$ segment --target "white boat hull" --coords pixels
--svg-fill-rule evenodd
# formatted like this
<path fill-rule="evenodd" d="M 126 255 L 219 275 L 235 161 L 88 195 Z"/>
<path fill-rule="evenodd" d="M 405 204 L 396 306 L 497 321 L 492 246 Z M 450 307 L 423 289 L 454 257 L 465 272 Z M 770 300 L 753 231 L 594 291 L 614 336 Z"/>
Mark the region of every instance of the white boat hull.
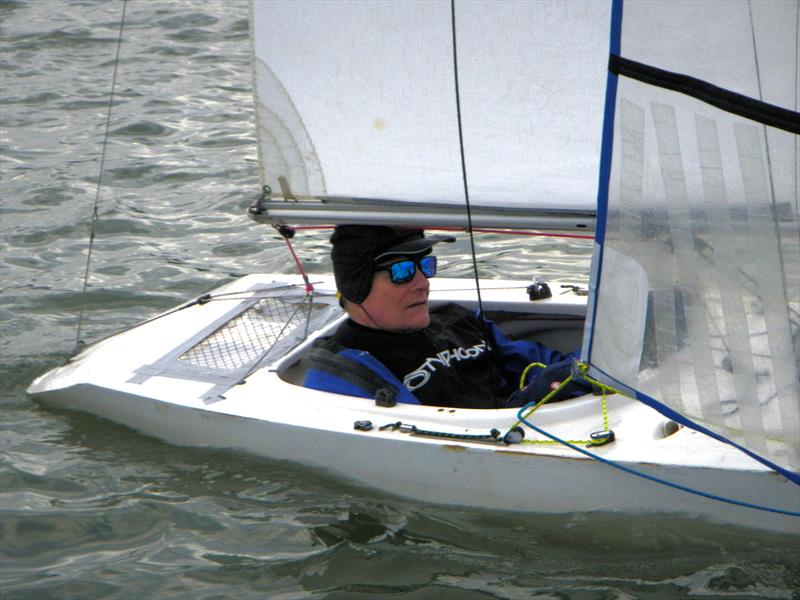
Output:
<path fill-rule="evenodd" d="M 426 502 L 539 513 L 610 511 L 629 513 L 673 513 L 701 516 L 715 521 L 800 535 L 800 518 L 701 497 L 623 472 L 561 445 L 479 443 L 466 440 L 425 437 L 381 426 L 399 422 L 426 430 L 462 434 L 485 434 L 495 427 L 503 433 L 516 423 L 516 410 L 468 410 L 406 405 L 379 408 L 373 401 L 310 390 L 285 380 L 287 366 L 297 360 L 303 346 L 249 375 L 244 384 L 231 387 L 222 394 L 208 396 L 216 384 L 163 375 L 137 376 L 143 365 L 151 364 L 200 328 L 217 321 L 227 308 L 211 303 L 190 307 L 95 344 L 66 364 L 35 380 L 28 392 L 45 403 L 96 414 L 174 444 L 225 448 L 275 459 L 298 462 L 386 492 Z M 723 497 L 800 513 L 800 491 L 797 486 L 731 447 L 689 429 L 676 427 L 660 414 L 632 400 L 616 395 L 608 397 L 609 427 L 615 431 L 617 441 L 591 450 L 604 458 L 654 477 Z M 537 426 L 562 438 L 583 438 L 603 427 L 600 397 L 588 396 L 540 408 L 531 419 Z M 571 312 L 583 310 L 583 298 L 572 295 L 536 303 L 539 312 Z M 494 306 L 531 305 L 527 298 L 516 299 L 507 290 L 482 290 L 483 299 Z M 245 290 L 273 279 L 270 275 L 245 277 L 223 290 Z M 370 421 L 373 426 L 368 432 L 354 429 L 355 421 Z M 473 292 L 446 292 L 468 303 Z M 439 289 L 452 287 L 454 280 L 435 280 Z M 538 436 L 528 429 L 527 440 Z M 318 286 L 323 293 L 330 282 Z"/>

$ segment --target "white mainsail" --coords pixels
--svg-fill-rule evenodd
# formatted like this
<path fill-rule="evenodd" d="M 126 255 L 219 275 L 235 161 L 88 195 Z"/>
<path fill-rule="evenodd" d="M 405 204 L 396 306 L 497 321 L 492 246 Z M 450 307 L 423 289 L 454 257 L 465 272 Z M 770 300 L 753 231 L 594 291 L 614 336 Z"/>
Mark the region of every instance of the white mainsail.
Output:
<path fill-rule="evenodd" d="M 800 471 L 800 219 L 798 207 L 798 43 L 799 2 L 783 1 L 625 2 L 621 9 L 620 57 L 634 61 L 643 78 L 622 71 L 617 81 L 607 203 L 601 203 L 593 279 L 594 317 L 587 325 L 585 355 L 597 375 L 636 391 L 640 397 L 677 413 L 788 470 Z M 664 85 L 648 82 L 648 67 L 670 72 Z M 719 106 L 720 98 L 740 107 Z M 736 100 L 727 91 L 745 96 Z"/>
<path fill-rule="evenodd" d="M 292 199 L 292 208 L 298 208 L 297 200 L 348 198 L 444 204 L 452 208 L 439 219 L 463 218 L 465 198 L 460 149 L 453 49 L 453 22 L 449 1 L 383 2 L 328 0 L 317 2 L 253 2 L 255 82 L 263 184 L 271 185 L 274 199 Z M 471 205 L 479 211 L 491 206 L 516 216 L 533 208 L 556 211 L 577 210 L 594 214 L 606 73 L 610 4 L 603 2 L 520 1 L 457 2 L 456 7 L 458 78 L 465 161 Z M 315 215 L 320 203 L 310 204 L 308 214 L 292 214 L 296 220 L 352 221 L 352 216 Z M 406 210 L 405 219 L 420 219 L 419 213 Z M 520 225 L 506 217 L 504 222 L 486 224 Z"/>

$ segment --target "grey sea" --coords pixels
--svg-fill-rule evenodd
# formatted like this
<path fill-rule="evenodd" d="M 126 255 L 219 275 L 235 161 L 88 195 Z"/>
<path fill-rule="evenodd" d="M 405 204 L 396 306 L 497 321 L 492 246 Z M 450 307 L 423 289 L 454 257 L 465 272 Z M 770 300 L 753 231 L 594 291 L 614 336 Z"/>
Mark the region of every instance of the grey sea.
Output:
<path fill-rule="evenodd" d="M 69 357 L 79 338 L 89 342 L 250 272 L 292 272 L 294 267 L 282 240 L 268 227 L 250 222 L 245 212 L 259 188 L 250 77 L 248 4 L 237 0 L 0 0 L 0 143 L 2 310 L 0 421 L 0 598 L 75 598 L 412 598 L 416 599 L 543 598 L 577 599 L 688 598 L 800 598 L 800 551 L 795 538 L 675 518 L 599 514 L 538 516 L 439 507 L 386 496 L 301 466 L 208 449 L 176 447 L 90 415 L 41 406 L 24 394 L 29 381 Z M 478 235 L 477 262 L 481 276 L 588 280 L 591 241 Z M 302 231 L 293 243 L 309 272 L 329 272 L 327 231 Z M 473 272 L 469 240 L 463 236 L 443 257 L 443 275 L 468 277 Z M 89 237 L 96 205 L 96 236 L 88 262 Z M 507 481 L 508 494 L 515 494 L 515 481 Z"/>

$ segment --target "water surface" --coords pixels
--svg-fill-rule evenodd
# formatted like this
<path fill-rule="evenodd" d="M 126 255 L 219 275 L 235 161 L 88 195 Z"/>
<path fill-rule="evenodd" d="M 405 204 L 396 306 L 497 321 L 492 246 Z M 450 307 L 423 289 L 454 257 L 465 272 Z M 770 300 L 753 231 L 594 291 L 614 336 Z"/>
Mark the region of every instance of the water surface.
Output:
<path fill-rule="evenodd" d="M 682 519 L 604 515 L 531 516 L 438 507 L 386 496 L 299 466 L 223 452 L 172 446 L 92 416 L 39 406 L 23 394 L 31 379 L 67 359 L 78 337 L 91 341 L 249 272 L 293 272 L 284 244 L 271 228 L 249 222 L 245 210 L 259 190 L 250 80 L 247 4 L 240 0 L 213 0 L 128 2 L 110 122 L 107 117 L 123 3 L 95 0 L 0 2 L 0 257 L 2 272 L 0 363 L 0 595 L 4 598 L 371 598 L 389 596 L 401 598 L 798 598 L 800 563 L 795 539 Z M 490 236 L 479 236 L 477 261 L 482 276 L 588 280 L 590 244 L 586 241 Z M 327 231 L 303 231 L 293 241 L 308 271 L 329 272 Z M 464 237 L 443 253 L 443 275 L 471 276 L 469 241 Z M 85 295 L 83 289 L 91 218 L 96 203 L 98 218 Z"/>

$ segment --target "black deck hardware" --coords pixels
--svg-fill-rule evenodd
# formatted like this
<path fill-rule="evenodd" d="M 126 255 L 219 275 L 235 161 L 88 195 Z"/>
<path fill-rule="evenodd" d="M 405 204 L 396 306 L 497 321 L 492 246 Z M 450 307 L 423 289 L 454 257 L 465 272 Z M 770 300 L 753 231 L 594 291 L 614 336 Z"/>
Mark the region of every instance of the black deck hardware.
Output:
<path fill-rule="evenodd" d="M 515 444 L 522 442 L 525 436 L 523 428 L 517 426 L 512 428 L 505 434 L 503 438 L 503 442 L 508 445 Z"/>
<path fill-rule="evenodd" d="M 588 290 L 580 287 L 576 285 L 570 285 L 564 284 L 559 287 L 566 290 L 562 294 L 569 292 L 567 291 L 571 291 L 579 296 L 588 296 Z"/>
<path fill-rule="evenodd" d="M 420 429 L 414 425 L 410 425 L 397 421 L 398 422 L 389 423 L 380 427 L 380 431 L 388 430 L 397 431 L 408 433 L 413 436 L 425 437 L 441 439 L 448 439 L 479 443 L 486 443 L 494 445 L 507 445 L 498 429 L 493 429 L 487 434 L 474 434 L 442 432 Z"/>
<path fill-rule="evenodd" d="M 397 404 L 396 398 L 397 394 L 397 389 L 386 387 L 380 387 L 375 393 L 375 403 L 377 406 L 390 408 Z"/>
<path fill-rule="evenodd" d="M 533 301 L 544 299 L 552 297 L 552 293 L 548 284 L 543 282 L 535 282 L 528 286 L 527 291 L 530 300 Z"/>
<path fill-rule="evenodd" d="M 253 201 L 248 210 L 248 214 L 252 217 L 259 216 L 265 214 L 266 212 L 265 204 L 270 198 L 272 190 L 267 184 L 262 189 L 261 193 L 257 199 Z"/>
<path fill-rule="evenodd" d="M 615 435 L 613 430 L 605 430 L 601 431 L 598 431 L 590 434 L 590 442 L 586 447 L 592 447 L 604 445 L 615 441 Z"/>

